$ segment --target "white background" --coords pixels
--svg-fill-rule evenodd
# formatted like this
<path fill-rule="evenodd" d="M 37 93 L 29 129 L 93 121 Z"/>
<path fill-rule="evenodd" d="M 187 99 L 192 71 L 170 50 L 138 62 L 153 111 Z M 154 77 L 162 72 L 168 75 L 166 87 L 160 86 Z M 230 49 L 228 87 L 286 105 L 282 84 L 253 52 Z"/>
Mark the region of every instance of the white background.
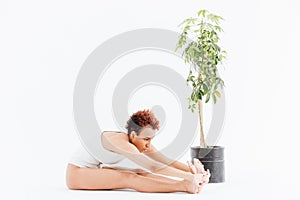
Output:
<path fill-rule="evenodd" d="M 72 97 L 76 77 L 82 64 L 90 53 L 100 44 L 110 38 L 123 32 L 141 28 L 160 28 L 179 31 L 177 25 L 184 19 L 195 15 L 198 10 L 207 9 L 224 17 L 226 21 L 222 25 L 225 32 L 222 36 L 222 47 L 228 51 L 228 59 L 222 72 L 222 76 L 226 85 L 226 119 L 221 138 L 218 144 L 226 147 L 226 183 L 218 185 L 208 185 L 201 195 L 204 199 L 235 198 L 281 198 L 285 197 L 297 199 L 295 190 L 299 190 L 300 166 L 298 153 L 299 135 L 299 79 L 298 75 L 300 34 L 299 22 L 300 16 L 300 2 L 295 0 L 209 1 L 197 1 L 193 0 L 179 1 L 168 0 L 160 1 L 133 0 L 91 1 L 32 1 L 1 0 L 0 5 L 0 88 L 1 102 L 0 107 L 1 133 L 0 148 L 1 163 L 0 172 L 0 199 L 50 199 L 54 198 L 65 199 L 82 199 L 117 198 L 122 193 L 96 193 L 68 191 L 64 183 L 66 163 L 74 150 L 80 143 L 78 139 L 73 120 Z M 137 56 L 121 62 L 136 66 L 153 62 L 160 64 L 162 54 L 158 55 L 154 52 L 148 60 Z M 174 97 L 166 91 L 161 93 L 175 106 L 166 108 L 167 119 L 175 124 L 179 114 Z M 128 105 L 129 113 L 143 105 L 143 90 L 135 95 L 136 100 Z M 154 198 L 148 194 L 127 193 L 123 198 Z M 99 112 L 98 108 L 97 117 L 110 118 L 111 112 Z M 165 130 L 179 130 L 170 123 L 165 125 Z M 189 151 L 180 159 L 184 161 L 189 159 Z M 176 58 L 168 57 L 168 63 L 176 62 Z M 107 74 L 114 81 L 119 80 L 112 74 Z M 161 141 L 161 145 L 168 143 L 167 138 Z M 196 196 L 186 196 L 183 198 L 196 198 Z M 161 193 L 160 198 L 168 198 Z M 172 197 L 183 197 L 179 194 Z M 106 124 L 107 128 L 114 125 Z M 114 89 L 107 87 L 107 91 Z M 197 137 L 194 144 L 198 144 Z"/>

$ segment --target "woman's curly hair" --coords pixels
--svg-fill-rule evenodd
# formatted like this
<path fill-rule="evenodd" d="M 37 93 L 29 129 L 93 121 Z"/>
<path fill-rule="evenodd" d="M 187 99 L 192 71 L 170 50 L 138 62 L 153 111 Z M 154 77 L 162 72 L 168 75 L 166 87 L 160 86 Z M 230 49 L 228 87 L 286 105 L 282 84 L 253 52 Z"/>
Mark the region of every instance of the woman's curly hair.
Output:
<path fill-rule="evenodd" d="M 148 110 L 144 110 L 138 111 L 130 116 L 129 120 L 127 121 L 126 128 L 128 130 L 128 134 L 129 134 L 133 131 L 135 131 L 138 136 L 140 132 L 143 127 L 145 127 L 150 126 L 152 129 L 157 130 L 159 129 L 159 122 L 152 112 L 151 111 L 147 109 Z"/>

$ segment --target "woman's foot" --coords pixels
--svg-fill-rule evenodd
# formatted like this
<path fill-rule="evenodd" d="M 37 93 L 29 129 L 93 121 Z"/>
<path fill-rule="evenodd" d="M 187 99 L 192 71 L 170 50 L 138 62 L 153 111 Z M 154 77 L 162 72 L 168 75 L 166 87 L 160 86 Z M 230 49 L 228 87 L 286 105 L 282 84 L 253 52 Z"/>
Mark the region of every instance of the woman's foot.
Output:
<path fill-rule="evenodd" d="M 207 184 L 209 181 L 209 179 L 211 175 L 209 170 L 208 168 L 206 172 L 203 165 L 198 159 L 194 158 L 193 161 L 194 161 L 194 165 L 189 161 L 188 160 L 188 165 L 190 169 L 190 172 L 194 174 L 198 173 L 203 175 L 203 183 L 201 184 Z"/>
<path fill-rule="evenodd" d="M 186 191 L 188 193 L 195 194 L 200 192 L 203 186 L 203 180 L 202 182 L 203 176 L 200 174 L 194 174 L 194 176 L 192 180 L 184 180 L 182 181 L 184 185 L 184 191 Z"/>

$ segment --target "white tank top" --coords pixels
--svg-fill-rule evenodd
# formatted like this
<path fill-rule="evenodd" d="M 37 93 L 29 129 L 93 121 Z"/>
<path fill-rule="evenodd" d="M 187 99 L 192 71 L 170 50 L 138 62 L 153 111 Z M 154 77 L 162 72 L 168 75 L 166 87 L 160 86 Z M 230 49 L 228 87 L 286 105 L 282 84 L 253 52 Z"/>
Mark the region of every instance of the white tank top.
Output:
<path fill-rule="evenodd" d="M 104 148 L 101 141 L 101 135 L 100 137 L 99 148 L 99 152 L 97 156 L 99 159 L 96 158 L 88 152 L 88 150 L 82 145 L 77 149 L 71 157 L 69 161 L 70 164 L 73 164 L 79 167 L 84 168 L 100 168 L 102 164 L 114 164 L 119 162 L 125 158 L 125 157 L 119 154 L 110 151 Z"/>

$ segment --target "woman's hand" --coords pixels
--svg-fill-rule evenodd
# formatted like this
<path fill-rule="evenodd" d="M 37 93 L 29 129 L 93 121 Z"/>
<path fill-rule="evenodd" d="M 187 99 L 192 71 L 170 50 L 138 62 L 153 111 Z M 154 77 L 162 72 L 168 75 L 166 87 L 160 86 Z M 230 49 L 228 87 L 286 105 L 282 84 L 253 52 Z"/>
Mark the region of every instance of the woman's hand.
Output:
<path fill-rule="evenodd" d="M 189 161 L 187 162 L 191 173 L 194 174 L 201 174 L 203 176 L 203 180 L 200 184 L 202 185 L 203 183 L 203 185 L 208 183 L 209 181 L 209 179 L 211 175 L 209 170 L 208 168 L 206 172 L 203 165 L 198 159 L 194 158 L 193 161 L 194 161 L 194 165 Z"/>

